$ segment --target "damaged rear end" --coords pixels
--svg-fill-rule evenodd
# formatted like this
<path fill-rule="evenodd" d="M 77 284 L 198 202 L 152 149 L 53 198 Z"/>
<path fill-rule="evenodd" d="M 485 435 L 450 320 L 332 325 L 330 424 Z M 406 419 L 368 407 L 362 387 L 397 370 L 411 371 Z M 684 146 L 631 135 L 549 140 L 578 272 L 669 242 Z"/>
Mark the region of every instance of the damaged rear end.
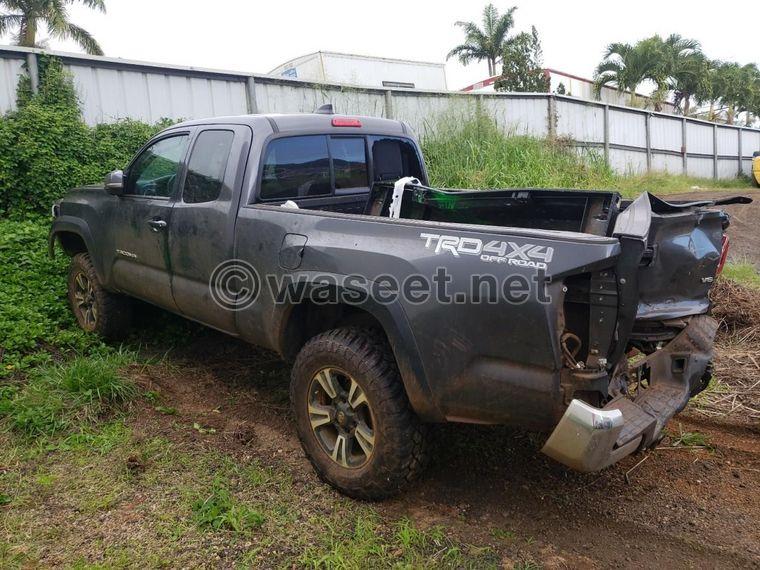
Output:
<path fill-rule="evenodd" d="M 743 197 L 714 202 L 670 203 L 645 193 L 633 202 L 623 204 L 610 233 L 620 240 L 621 252 L 614 267 L 593 273 L 574 276 L 566 280 L 561 344 L 563 353 L 562 390 L 567 408 L 543 448 L 545 454 L 579 471 L 590 472 L 609 466 L 627 455 L 658 443 L 667 421 L 684 408 L 690 398 L 705 388 L 710 378 L 710 366 L 717 323 L 710 315 L 709 289 L 725 263 L 729 243 L 725 232 L 729 222 L 727 214 L 708 206 L 750 201 Z"/>

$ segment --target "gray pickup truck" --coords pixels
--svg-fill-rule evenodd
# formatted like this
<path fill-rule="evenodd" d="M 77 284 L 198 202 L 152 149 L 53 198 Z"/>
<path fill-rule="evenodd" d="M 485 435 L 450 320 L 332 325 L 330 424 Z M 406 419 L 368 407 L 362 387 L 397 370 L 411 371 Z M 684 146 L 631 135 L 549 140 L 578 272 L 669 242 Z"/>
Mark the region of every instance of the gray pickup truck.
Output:
<path fill-rule="evenodd" d="M 419 146 L 404 123 L 384 119 L 316 114 L 229 117 L 186 122 L 170 127 L 150 140 L 123 171 L 111 172 L 103 185 L 75 189 L 54 205 L 50 249 L 57 243 L 72 258 L 68 282 L 70 303 L 81 327 L 112 339 L 128 331 L 131 298 L 140 299 L 270 350 L 294 362 L 290 389 L 294 419 L 305 453 L 323 479 L 350 496 L 374 500 L 395 493 L 424 469 L 428 424 L 439 422 L 507 424 L 550 433 L 542 451 L 578 471 L 596 471 L 659 441 L 665 423 L 707 384 L 716 322 L 710 316 L 709 290 L 726 257 L 728 215 L 710 206 L 748 200 L 740 197 L 718 202 L 670 203 L 648 194 L 627 202 L 617 192 L 515 189 L 482 191 L 430 189 Z"/>

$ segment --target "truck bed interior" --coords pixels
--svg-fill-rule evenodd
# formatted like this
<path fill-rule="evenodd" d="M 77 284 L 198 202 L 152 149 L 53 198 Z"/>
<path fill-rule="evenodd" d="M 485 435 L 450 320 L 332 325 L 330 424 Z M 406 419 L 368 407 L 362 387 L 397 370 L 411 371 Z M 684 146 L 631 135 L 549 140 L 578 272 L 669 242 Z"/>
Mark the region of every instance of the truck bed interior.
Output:
<path fill-rule="evenodd" d="M 579 232 L 602 236 L 609 235 L 616 215 L 621 210 L 621 195 L 616 192 L 543 189 L 476 190 L 444 190 L 414 185 L 407 185 L 400 213 L 401 218 L 457 223 Z M 378 182 L 373 187 L 364 212 L 368 215 L 387 217 L 392 199 L 393 184 Z"/>

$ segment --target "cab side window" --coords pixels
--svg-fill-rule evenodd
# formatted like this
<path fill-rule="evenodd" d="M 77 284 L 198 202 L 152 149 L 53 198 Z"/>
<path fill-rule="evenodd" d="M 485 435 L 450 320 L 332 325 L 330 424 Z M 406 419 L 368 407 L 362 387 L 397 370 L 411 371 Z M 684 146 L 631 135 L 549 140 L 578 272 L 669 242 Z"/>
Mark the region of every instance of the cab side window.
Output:
<path fill-rule="evenodd" d="M 125 190 L 125 194 L 149 197 L 169 197 L 173 191 L 181 162 L 185 154 L 189 139 L 188 134 L 182 134 L 161 139 L 144 150 L 137 158 L 130 167 Z"/>
<path fill-rule="evenodd" d="M 321 135 L 306 135 L 272 140 L 268 146 L 264 162 L 260 196 L 264 199 L 278 199 L 301 198 L 330 195 L 332 191 L 329 154 L 326 137 Z"/>
<path fill-rule="evenodd" d="M 219 198 L 223 185 L 231 148 L 234 138 L 234 132 L 227 130 L 205 130 L 198 135 L 189 160 L 187 174 L 185 180 L 182 197 L 185 203 L 199 203 L 215 201 Z"/>

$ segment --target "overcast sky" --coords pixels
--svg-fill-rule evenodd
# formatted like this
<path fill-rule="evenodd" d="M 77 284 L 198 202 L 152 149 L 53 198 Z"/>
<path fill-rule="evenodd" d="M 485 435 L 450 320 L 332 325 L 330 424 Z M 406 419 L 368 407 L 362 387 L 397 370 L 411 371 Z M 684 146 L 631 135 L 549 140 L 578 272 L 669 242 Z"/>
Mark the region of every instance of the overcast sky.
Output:
<path fill-rule="evenodd" d="M 195 1 L 191 0 L 105 0 L 109 11 L 104 15 L 78 6 L 71 9 L 71 20 L 91 31 L 104 49 L 107 56 L 193 66 L 266 73 L 284 61 L 311 52 L 322 50 L 438 62 L 443 62 L 448 51 L 463 40 L 462 31 L 454 27 L 455 20 L 480 20 L 483 4 L 479 1 L 453 2 L 442 0 L 381 0 L 373 2 L 326 0 L 297 2 L 281 0 L 263 2 L 242 0 Z M 756 29 L 760 7 L 758 0 L 726 1 L 720 3 L 648 1 L 518 1 L 494 2 L 500 11 L 517 4 L 515 31 L 529 30 L 531 25 L 536 25 L 543 45 L 545 66 L 590 79 L 606 45 L 613 41 L 631 42 L 655 33 L 666 35 L 673 32 L 698 39 L 710 58 L 760 62 L 760 40 Z M 449 89 L 458 89 L 488 76 L 485 61 L 464 67 L 452 59 L 446 66 Z M 78 52 L 73 44 L 51 42 L 50 48 Z"/>

